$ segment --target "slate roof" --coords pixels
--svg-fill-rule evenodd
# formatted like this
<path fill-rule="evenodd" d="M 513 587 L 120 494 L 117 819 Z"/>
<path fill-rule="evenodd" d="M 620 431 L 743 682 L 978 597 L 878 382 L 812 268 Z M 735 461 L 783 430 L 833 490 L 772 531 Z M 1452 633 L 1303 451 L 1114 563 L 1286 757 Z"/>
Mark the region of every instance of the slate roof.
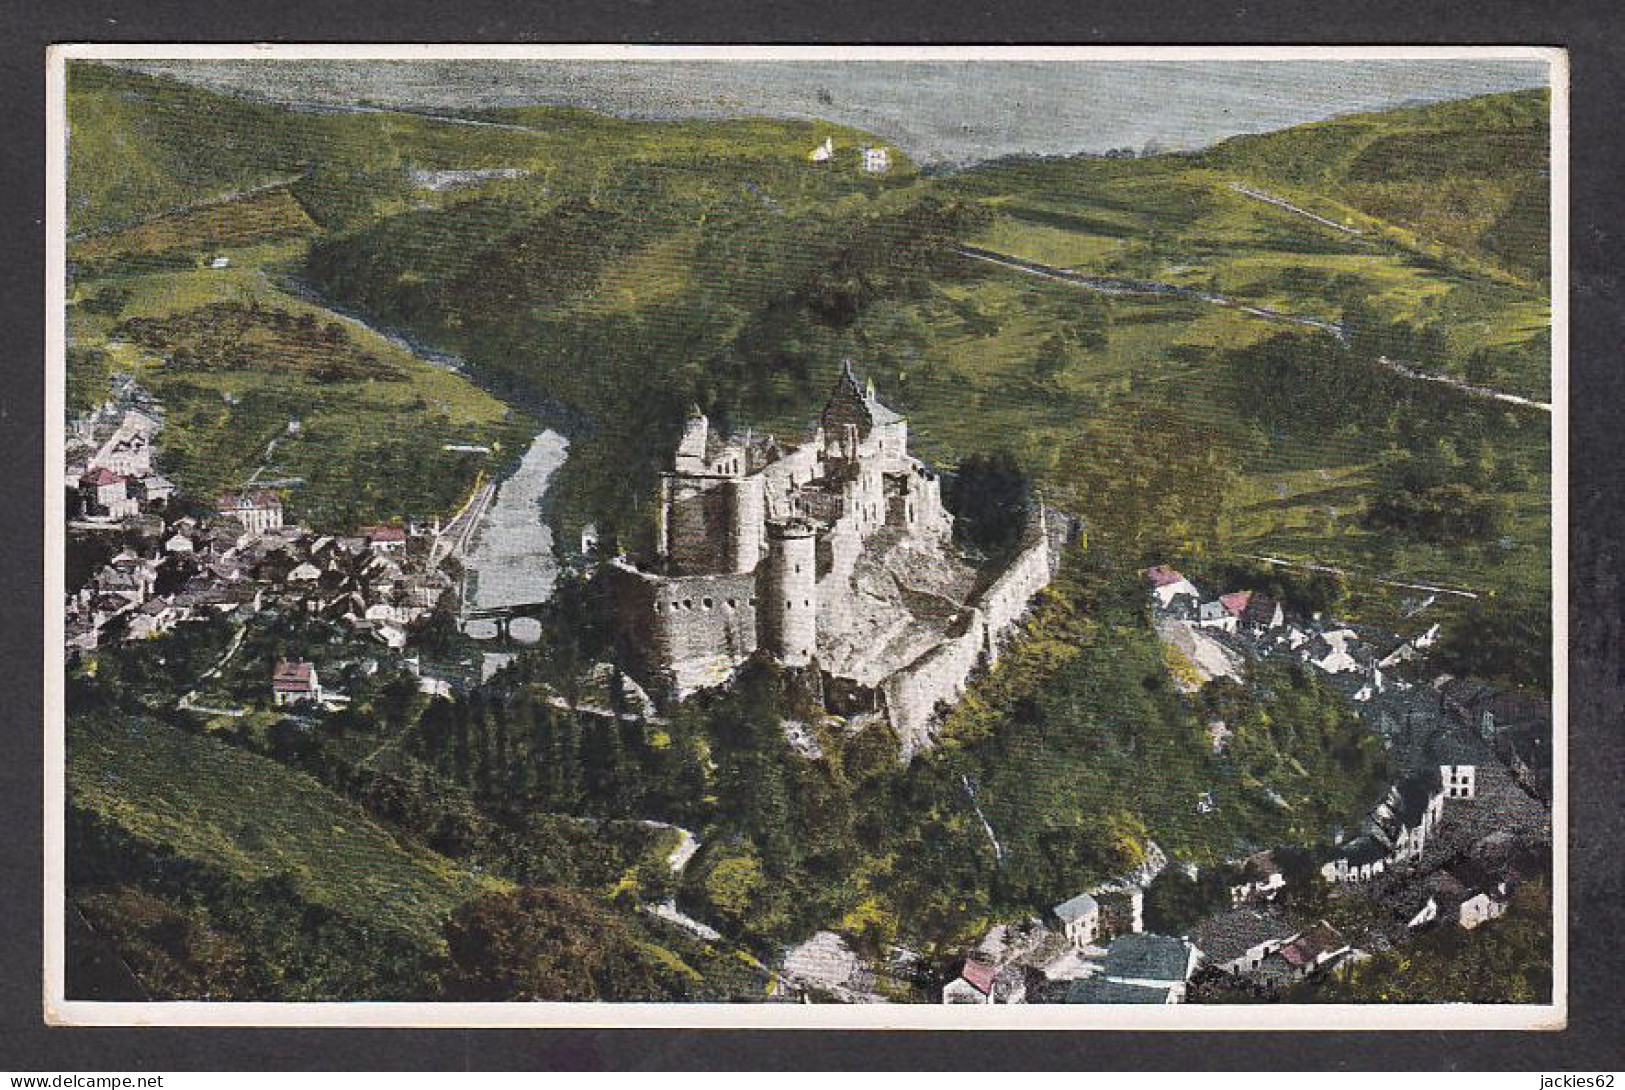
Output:
<path fill-rule="evenodd" d="M 1281 949 L 1280 955 L 1289 964 L 1296 968 L 1312 966 L 1318 959 L 1346 947 L 1348 943 L 1337 930 L 1323 921 L 1304 932 L 1293 941 Z"/>
<path fill-rule="evenodd" d="M 1274 613 L 1279 603 L 1272 597 L 1262 594 L 1252 594 L 1243 612 L 1243 618 L 1251 623 L 1268 624 L 1273 620 Z"/>
<path fill-rule="evenodd" d="M 1347 842 L 1339 848 L 1338 853 L 1341 857 L 1346 858 L 1350 864 L 1356 866 L 1374 862 L 1389 856 L 1389 850 L 1370 836 L 1362 835 Z"/>
<path fill-rule="evenodd" d="M 1112 981 L 1100 976 L 1092 976 L 1073 981 L 1066 994 L 1066 1003 L 1089 1004 L 1167 1004 L 1171 988 L 1139 986 Z"/>
<path fill-rule="evenodd" d="M 1085 892 L 1055 907 L 1053 911 L 1063 924 L 1068 924 L 1084 917 L 1092 913 L 1099 913 L 1099 904 L 1091 894 Z"/>
<path fill-rule="evenodd" d="M 1159 980 L 1175 983 L 1186 981 L 1189 965 L 1189 948 L 1183 940 L 1163 935 L 1132 933 L 1119 936 L 1108 946 L 1104 966 L 1106 975 L 1117 978 Z"/>
<path fill-rule="evenodd" d="M 1222 964 L 1233 960 L 1266 941 L 1284 941 L 1293 936 L 1295 927 L 1278 913 L 1242 907 L 1200 922 L 1193 930 L 1190 939 L 1211 963 Z"/>

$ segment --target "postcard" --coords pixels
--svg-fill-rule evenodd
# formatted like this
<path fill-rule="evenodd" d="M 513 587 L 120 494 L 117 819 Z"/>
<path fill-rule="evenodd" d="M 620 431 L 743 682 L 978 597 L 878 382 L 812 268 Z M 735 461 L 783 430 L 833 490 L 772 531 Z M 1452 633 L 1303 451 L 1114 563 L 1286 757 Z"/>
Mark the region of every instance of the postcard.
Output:
<path fill-rule="evenodd" d="M 1565 1020 L 1566 55 L 1550 48 L 1170 48 L 78 45 L 49 56 L 52 322 L 48 375 L 46 1019 L 63 1025 L 696 1026 L 1043 1029 L 1561 1028 Z"/>

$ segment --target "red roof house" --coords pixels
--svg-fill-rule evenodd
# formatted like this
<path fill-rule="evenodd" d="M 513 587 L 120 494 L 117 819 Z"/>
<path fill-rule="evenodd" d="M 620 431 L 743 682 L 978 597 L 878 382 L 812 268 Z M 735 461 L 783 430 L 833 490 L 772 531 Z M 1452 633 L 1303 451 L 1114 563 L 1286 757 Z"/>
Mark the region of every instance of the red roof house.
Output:
<path fill-rule="evenodd" d="M 283 661 L 276 664 L 272 677 L 272 692 L 274 704 L 281 705 L 306 700 L 319 700 L 322 694 L 317 673 L 313 664 L 309 662 L 293 662 Z"/>

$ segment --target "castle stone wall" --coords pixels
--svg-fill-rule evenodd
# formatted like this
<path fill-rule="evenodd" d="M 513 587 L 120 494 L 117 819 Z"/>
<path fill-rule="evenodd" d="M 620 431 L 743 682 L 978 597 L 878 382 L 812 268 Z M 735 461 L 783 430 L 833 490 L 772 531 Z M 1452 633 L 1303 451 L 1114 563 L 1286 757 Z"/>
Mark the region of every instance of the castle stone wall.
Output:
<path fill-rule="evenodd" d="M 985 614 L 988 632 L 987 647 L 989 661 L 995 661 L 1017 624 L 1027 611 L 1033 598 L 1050 582 L 1053 572 L 1049 537 L 1041 523 L 1034 532 L 1029 532 L 1026 546 L 977 600 L 977 605 Z"/>
<path fill-rule="evenodd" d="M 731 558 L 730 524 L 733 507 L 729 490 L 719 486 L 723 483 L 717 480 L 669 477 L 666 484 L 670 497 L 667 506 L 667 545 L 670 568 L 674 574 L 684 575 L 716 570 Z"/>
<path fill-rule="evenodd" d="M 910 664 L 887 677 L 880 685 L 889 720 L 900 741 L 904 758 L 932 745 L 930 730 L 939 703 L 955 701 L 963 692 L 967 679 L 980 663 L 987 636 L 986 620 L 980 610 L 972 608 L 962 632 L 947 638 Z"/>
<path fill-rule="evenodd" d="M 647 617 L 646 625 L 624 627 L 623 636 L 631 645 L 626 649 L 632 673 L 648 688 L 666 698 L 679 699 L 701 689 L 719 684 L 758 647 L 756 578 L 751 572 L 655 578 L 624 565 L 613 565 L 606 569 L 622 617 Z"/>
<path fill-rule="evenodd" d="M 765 481 L 760 475 L 735 478 L 727 483 L 729 498 L 729 521 L 727 533 L 729 545 L 729 568 L 736 573 L 753 572 L 762 558 L 766 514 Z"/>
<path fill-rule="evenodd" d="M 976 667 L 993 663 L 1034 599 L 1052 578 L 1051 543 L 1041 520 L 1028 534 L 1026 546 L 976 600 L 962 629 L 880 683 L 889 719 L 898 736 L 905 757 L 931 745 L 930 730 L 939 704 L 958 700 Z"/>

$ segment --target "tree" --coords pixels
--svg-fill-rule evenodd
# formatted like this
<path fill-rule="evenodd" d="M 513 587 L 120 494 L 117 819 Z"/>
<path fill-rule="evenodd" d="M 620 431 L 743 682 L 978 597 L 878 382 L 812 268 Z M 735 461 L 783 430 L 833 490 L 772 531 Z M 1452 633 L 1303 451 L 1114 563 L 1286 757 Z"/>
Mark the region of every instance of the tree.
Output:
<path fill-rule="evenodd" d="M 623 918 L 579 892 L 554 887 L 526 887 L 512 893 L 488 893 L 458 908 L 446 925 L 446 938 L 453 965 L 443 984 L 448 998 L 472 1001 L 538 1001 L 655 1000 L 683 998 L 681 973 L 650 955 L 643 940 Z"/>
<path fill-rule="evenodd" d="M 1030 478 L 1010 451 L 999 451 L 991 454 L 973 454 L 961 461 L 950 488 L 949 505 L 956 517 L 955 532 L 963 541 L 989 551 L 997 551 L 1015 545 L 1025 531 L 1031 494 Z"/>
<path fill-rule="evenodd" d="M 1229 892 L 1222 874 L 1212 868 L 1193 878 L 1182 867 L 1170 866 L 1157 875 L 1146 889 L 1144 907 L 1145 928 L 1151 932 L 1172 935 L 1184 935 L 1197 922 L 1228 906 Z"/>

